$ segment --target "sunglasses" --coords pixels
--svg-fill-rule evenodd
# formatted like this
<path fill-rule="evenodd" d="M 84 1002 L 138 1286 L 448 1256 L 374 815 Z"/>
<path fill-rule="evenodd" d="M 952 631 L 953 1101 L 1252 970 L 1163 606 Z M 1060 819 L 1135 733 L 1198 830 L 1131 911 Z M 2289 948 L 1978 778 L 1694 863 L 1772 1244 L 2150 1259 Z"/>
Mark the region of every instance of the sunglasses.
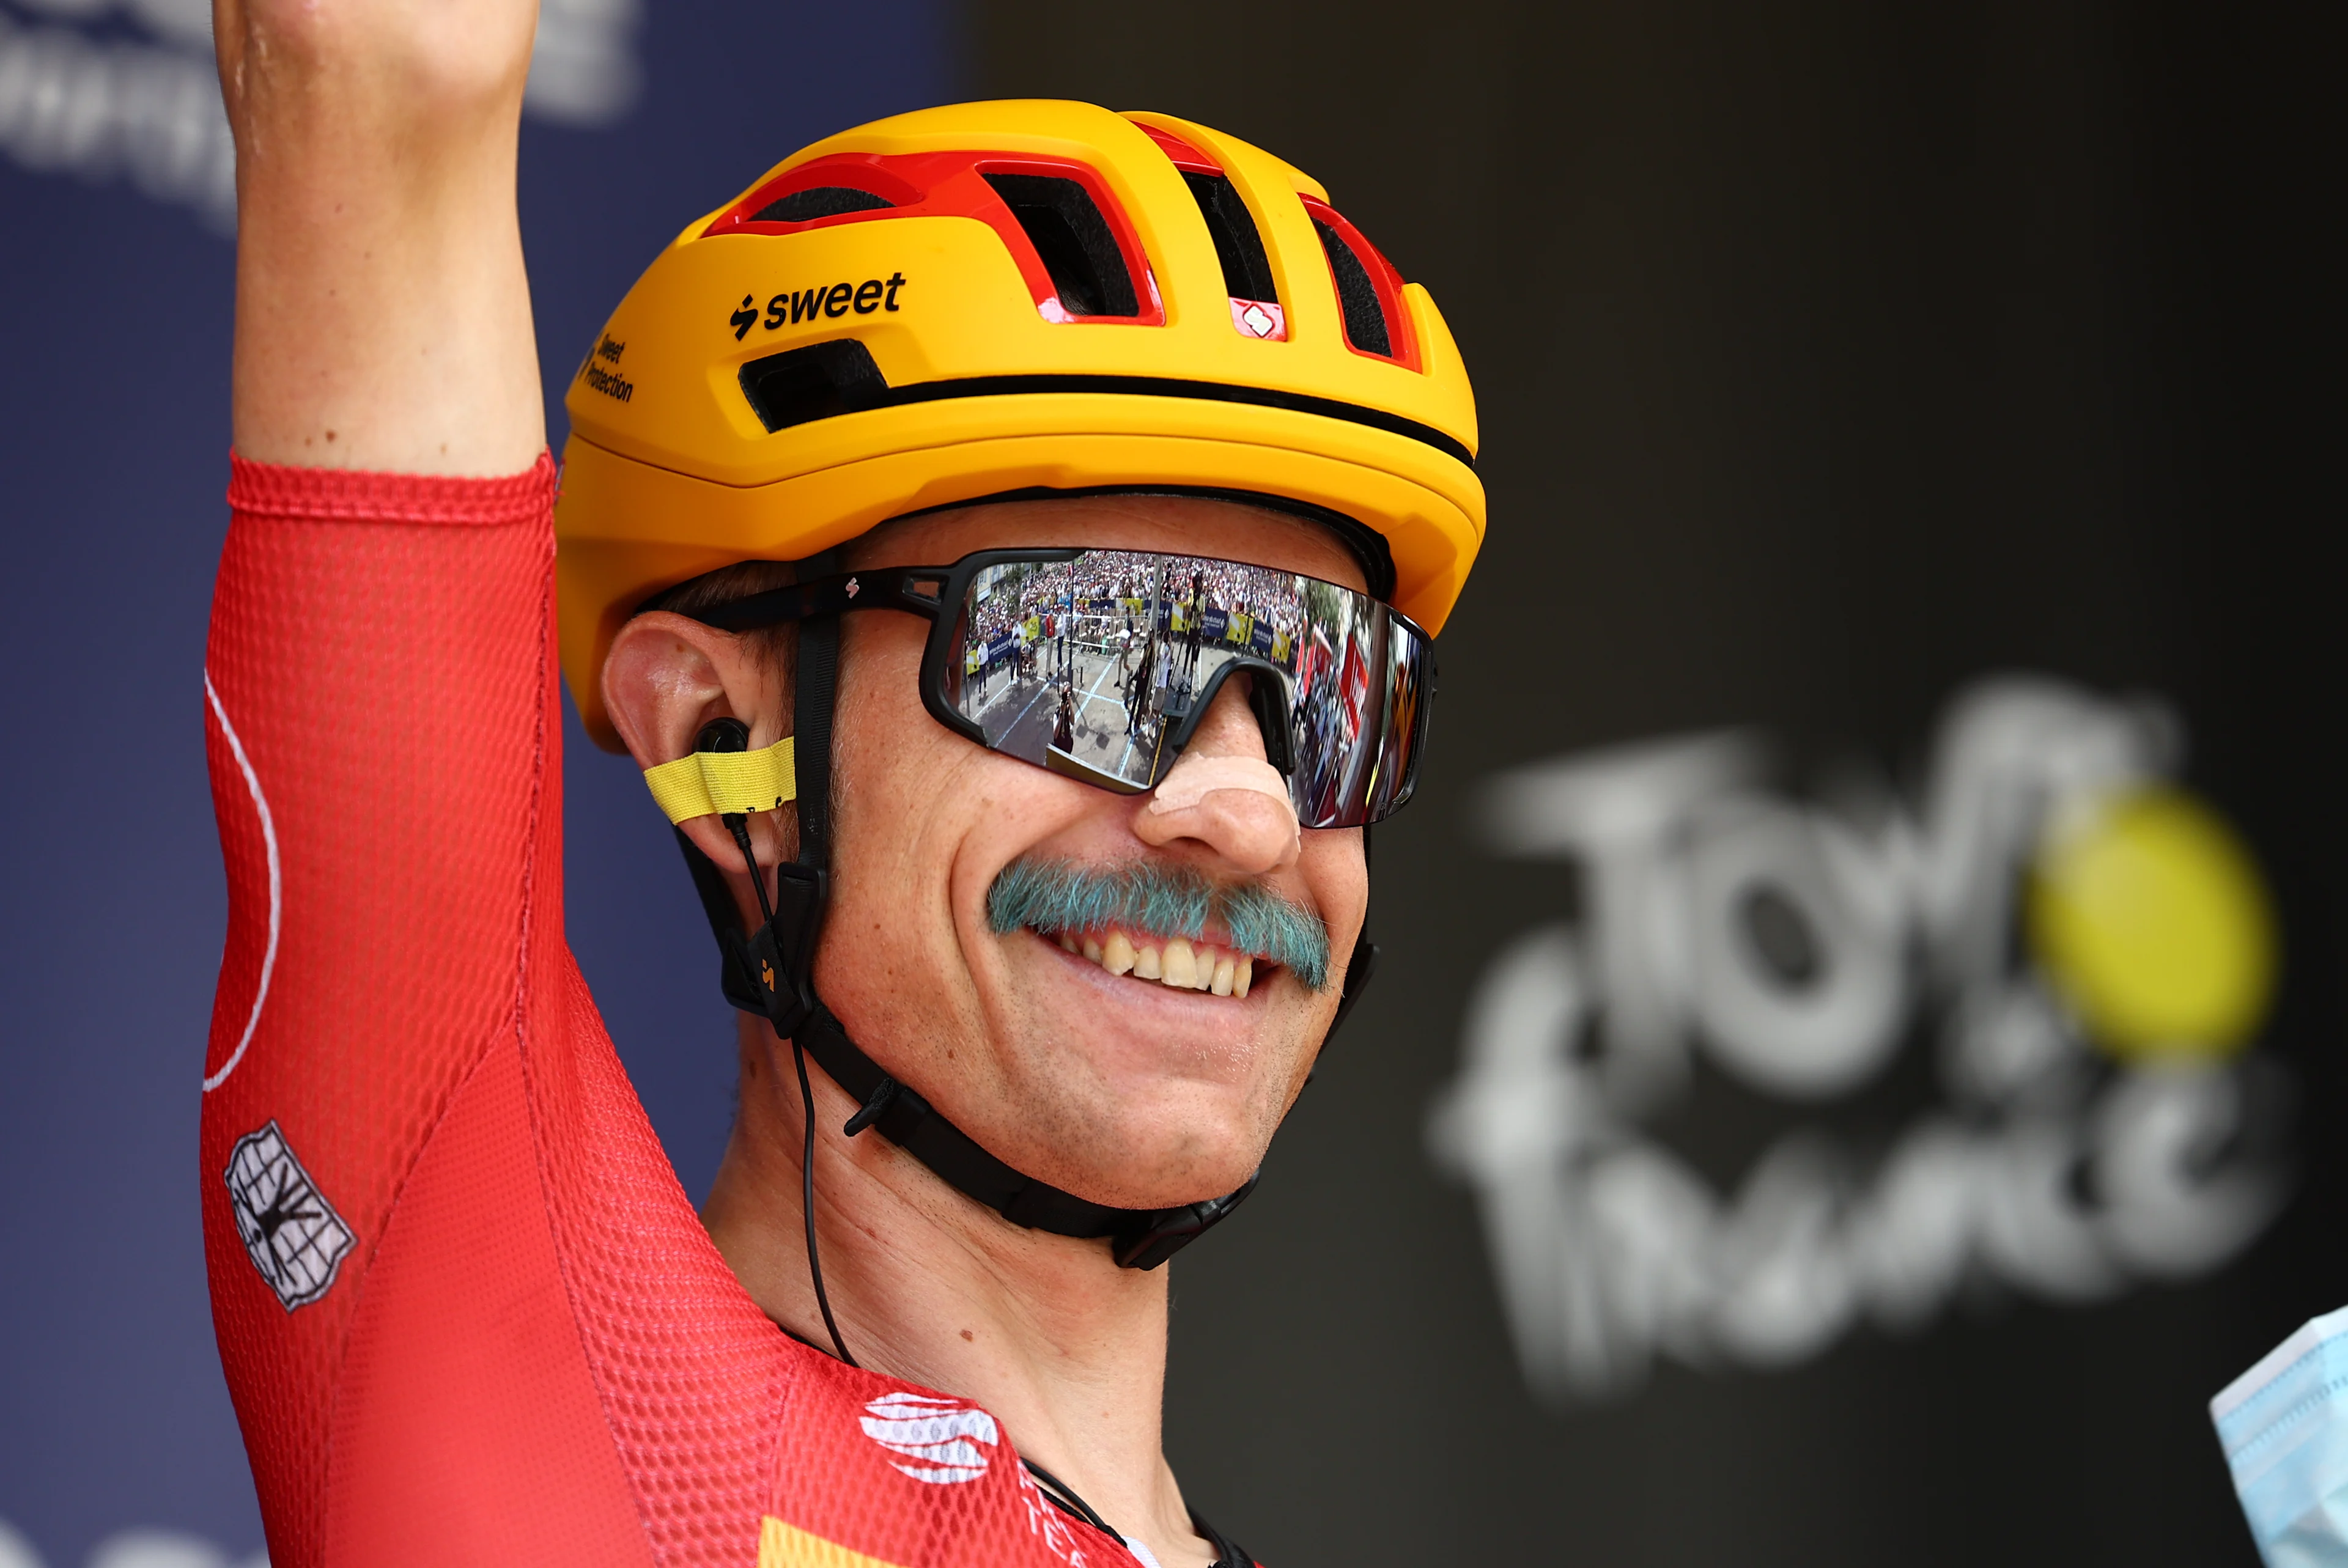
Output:
<path fill-rule="evenodd" d="M 1436 684 L 1432 641 L 1410 620 L 1368 594 L 1301 574 L 1224 559 L 1137 550 L 1031 548 L 979 550 L 946 567 L 895 567 L 820 579 L 688 613 L 702 623 L 736 632 L 832 613 L 882 608 L 919 614 L 932 621 L 919 675 L 923 705 L 942 725 L 991 750 L 1107 790 L 1129 794 L 1153 789 L 1174 766 L 1228 682 L 1240 677 L 1271 765 L 1285 776 L 1300 825 L 1313 828 L 1365 826 L 1394 814 L 1412 795 Z"/>

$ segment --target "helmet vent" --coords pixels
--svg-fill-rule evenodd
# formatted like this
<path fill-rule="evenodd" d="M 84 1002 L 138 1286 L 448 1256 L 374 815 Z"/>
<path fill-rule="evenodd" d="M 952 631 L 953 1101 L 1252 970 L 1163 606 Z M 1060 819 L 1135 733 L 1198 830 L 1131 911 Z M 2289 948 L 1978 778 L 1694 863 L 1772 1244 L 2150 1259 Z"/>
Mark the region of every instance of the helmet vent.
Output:
<path fill-rule="evenodd" d="M 1354 348 L 1377 355 L 1392 356 L 1392 340 L 1379 294 L 1365 266 L 1348 242 L 1334 228 L 1315 217 L 1313 221 L 1334 277 L 1347 338 Z"/>
<path fill-rule="evenodd" d="M 866 345 L 855 339 L 837 339 L 747 362 L 739 370 L 739 382 L 747 401 L 769 434 L 810 422 L 880 406 L 890 394 L 888 385 Z"/>
<path fill-rule="evenodd" d="M 1228 293 L 1232 299 L 1273 303 L 1279 300 L 1263 243 L 1255 223 L 1230 179 L 1225 175 L 1183 170 L 1183 177 L 1202 215 L 1216 249 Z"/>
<path fill-rule="evenodd" d="M 819 219 L 893 207 L 897 204 L 869 191 L 844 186 L 819 186 L 796 191 L 776 200 L 751 215 L 749 222 L 806 222 Z"/>
<path fill-rule="evenodd" d="M 1136 291 L 1123 255 L 1106 218 L 1080 181 L 1064 177 L 991 172 L 983 176 L 1019 222 L 1049 276 L 1061 305 L 1071 316 L 1131 317 L 1139 314 Z"/>

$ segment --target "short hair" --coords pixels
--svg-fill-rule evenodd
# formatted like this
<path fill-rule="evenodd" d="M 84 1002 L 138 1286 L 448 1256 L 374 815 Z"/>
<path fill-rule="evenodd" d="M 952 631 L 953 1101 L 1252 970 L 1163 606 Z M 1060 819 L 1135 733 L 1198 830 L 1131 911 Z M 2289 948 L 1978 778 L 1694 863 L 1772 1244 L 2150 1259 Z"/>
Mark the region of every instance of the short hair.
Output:
<path fill-rule="evenodd" d="M 798 577 L 794 563 L 756 559 L 733 563 L 672 586 L 642 604 L 637 612 L 666 611 L 691 616 L 797 582 Z M 789 622 L 753 628 L 740 634 L 760 645 L 788 685 L 794 671 L 797 628 Z"/>

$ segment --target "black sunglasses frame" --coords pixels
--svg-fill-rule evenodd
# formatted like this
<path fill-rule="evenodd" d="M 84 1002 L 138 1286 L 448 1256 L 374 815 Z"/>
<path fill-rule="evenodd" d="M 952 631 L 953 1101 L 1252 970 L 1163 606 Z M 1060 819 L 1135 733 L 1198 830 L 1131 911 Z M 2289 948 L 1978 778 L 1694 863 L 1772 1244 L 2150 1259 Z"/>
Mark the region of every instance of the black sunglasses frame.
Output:
<path fill-rule="evenodd" d="M 947 729 L 990 751 L 995 750 L 983 726 L 961 712 L 949 697 L 949 663 L 958 615 L 977 574 L 992 567 L 1014 564 L 1058 565 L 1073 562 L 1107 547 L 1023 547 L 973 551 L 948 566 L 889 567 L 829 576 L 778 588 L 705 609 L 677 612 L 716 629 L 737 632 L 790 623 L 819 616 L 879 609 L 912 613 L 931 621 L 919 674 L 920 693 L 927 712 Z M 1252 682 L 1251 703 L 1265 738 L 1268 761 L 1285 777 L 1292 774 L 1293 762 L 1288 737 L 1287 683 L 1294 678 L 1260 659 L 1241 655 L 1217 669 L 1167 742 L 1176 752 L 1187 745 L 1198 724 L 1233 671 L 1262 670 L 1275 679 Z M 1413 796 L 1437 689 L 1437 668 L 1432 639 L 1407 616 L 1380 601 L 1385 615 L 1417 641 L 1426 670 L 1425 686 L 1412 717 L 1406 773 L 1383 812 L 1362 822 L 1326 826 L 1368 826 L 1398 812 Z M 1211 559 L 1178 551 L 1126 551 L 1186 559 Z M 1128 792 L 1097 783 L 1114 793 L 1145 793 L 1150 785 L 1136 784 Z M 1325 585 L 1341 592 L 1369 597 L 1334 583 Z"/>

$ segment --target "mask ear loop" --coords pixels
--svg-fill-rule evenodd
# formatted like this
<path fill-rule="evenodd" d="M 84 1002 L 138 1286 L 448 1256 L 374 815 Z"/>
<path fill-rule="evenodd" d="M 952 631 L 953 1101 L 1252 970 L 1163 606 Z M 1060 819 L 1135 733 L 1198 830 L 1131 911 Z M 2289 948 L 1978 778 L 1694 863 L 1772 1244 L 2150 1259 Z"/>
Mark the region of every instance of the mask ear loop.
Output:
<path fill-rule="evenodd" d="M 821 1271 L 814 1209 L 815 1108 L 804 1050 L 795 1036 L 791 1043 L 803 1106 L 802 1200 L 803 1225 L 811 1279 L 820 1313 L 839 1359 L 853 1368 L 859 1365 L 847 1349 L 829 1303 Z M 756 858 L 745 813 L 724 813 L 719 819 L 731 835 L 749 871 L 763 925 L 771 930 L 776 916 L 766 888 L 765 874 Z M 729 717 L 712 721 L 696 735 L 695 752 L 736 753 L 747 750 L 749 732 L 740 720 Z"/>

